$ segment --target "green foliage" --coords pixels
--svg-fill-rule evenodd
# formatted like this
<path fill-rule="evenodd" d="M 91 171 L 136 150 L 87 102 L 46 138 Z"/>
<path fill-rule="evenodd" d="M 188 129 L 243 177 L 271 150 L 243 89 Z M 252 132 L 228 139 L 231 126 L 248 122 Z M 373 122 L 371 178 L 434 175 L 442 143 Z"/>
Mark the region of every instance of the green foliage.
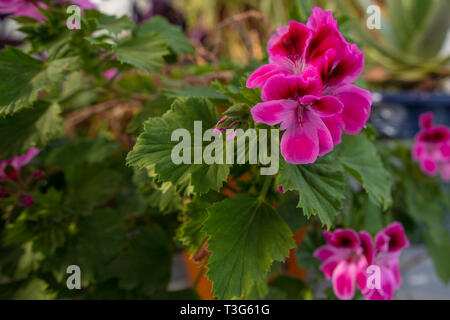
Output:
<path fill-rule="evenodd" d="M 144 125 L 144 132 L 140 135 L 134 148 L 128 155 L 127 160 L 128 165 L 132 165 L 141 168 L 155 165 L 155 172 L 160 180 L 165 181 L 169 181 L 176 185 L 180 183 L 185 179 L 190 179 L 195 191 L 205 193 L 210 190 L 214 190 L 219 191 L 223 183 L 227 179 L 229 172 L 229 166 L 225 164 L 214 164 L 210 165 L 204 164 L 174 164 L 171 159 L 172 149 L 180 142 L 171 140 L 172 132 L 180 127 L 187 130 L 195 140 L 194 125 L 194 121 L 201 121 L 203 128 L 206 130 L 214 127 L 218 120 L 218 114 L 213 104 L 206 99 L 200 98 L 191 98 L 187 99 L 177 99 L 172 105 L 171 109 L 161 117 L 155 118 L 150 118 Z M 192 140 L 187 149 L 193 158 L 196 148 Z"/>
<path fill-rule="evenodd" d="M 362 134 L 354 136 L 344 136 L 341 147 L 338 152 L 338 156 L 340 161 L 348 173 L 352 175 L 357 181 L 361 183 L 367 192 L 371 200 L 376 204 L 386 209 L 391 201 L 390 188 L 391 182 L 389 173 L 384 167 L 378 155 L 375 147 L 365 135 Z"/>
<path fill-rule="evenodd" d="M 345 175 L 343 169 L 338 165 L 336 165 L 336 158 L 332 155 L 328 155 L 317 160 L 314 164 L 308 165 L 295 165 L 284 162 L 281 163 L 279 182 L 285 191 L 299 191 L 299 200 L 298 207 L 302 208 L 304 213 L 307 217 L 318 216 L 322 224 L 330 228 L 342 205 L 342 200 L 344 197 L 343 190 L 345 186 Z"/>
<path fill-rule="evenodd" d="M 177 55 L 190 54 L 194 54 L 195 52 L 193 45 L 188 40 L 183 32 L 180 27 L 171 24 L 164 18 L 160 16 L 156 16 L 144 24 L 140 27 L 141 32 L 155 32 L 159 34 L 166 40 L 168 44 L 170 49 Z"/>
<path fill-rule="evenodd" d="M 162 68 L 164 60 L 163 58 L 168 52 L 166 42 L 161 36 L 153 32 L 149 32 L 147 33 L 139 34 L 125 41 L 120 43 L 115 47 L 113 47 L 112 51 L 117 57 L 120 62 L 129 64 L 142 71 L 149 73 L 156 72 L 160 72 Z"/>
<path fill-rule="evenodd" d="M 284 261 L 289 254 L 289 249 L 295 245 L 289 228 L 271 207 L 252 197 L 239 196 L 235 198 L 222 201 L 207 209 L 208 217 L 205 223 L 205 232 L 209 236 L 208 249 L 211 253 L 207 267 L 208 271 L 207 275 L 209 279 L 213 281 L 213 294 L 220 299 L 230 299 L 234 297 L 240 297 L 253 285 L 266 281 L 266 276 L 271 266 L 274 261 Z"/>
<path fill-rule="evenodd" d="M 36 101 L 40 92 L 49 92 L 56 89 L 65 78 L 67 72 L 75 70 L 78 66 L 76 57 L 70 57 L 49 61 L 45 63 L 30 57 L 19 50 L 12 47 L 8 47 L 0 52 L 0 79 L 3 79 L 0 83 L 0 116 L 12 114 L 24 108 L 29 107 Z"/>
<path fill-rule="evenodd" d="M 2 138 L 0 142 L 0 158 L 5 159 L 25 153 L 31 146 L 40 147 L 45 146 L 51 139 L 56 137 L 61 133 L 63 126 L 63 121 L 60 115 L 61 110 L 59 104 L 51 104 L 39 101 L 35 103 L 33 109 L 25 109 L 12 116 L 8 116 L 0 120 L 0 135 Z"/>

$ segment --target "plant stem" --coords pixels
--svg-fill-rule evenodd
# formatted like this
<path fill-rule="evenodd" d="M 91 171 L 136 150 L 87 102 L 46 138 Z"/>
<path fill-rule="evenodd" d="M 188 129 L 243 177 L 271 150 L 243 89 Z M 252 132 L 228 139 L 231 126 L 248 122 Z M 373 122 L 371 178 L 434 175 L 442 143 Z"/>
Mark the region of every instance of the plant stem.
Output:
<path fill-rule="evenodd" d="M 270 186 L 272 185 L 273 177 L 274 176 L 266 176 L 264 182 L 263 187 L 260 194 L 258 198 L 261 202 L 263 202 L 265 198 Z"/>

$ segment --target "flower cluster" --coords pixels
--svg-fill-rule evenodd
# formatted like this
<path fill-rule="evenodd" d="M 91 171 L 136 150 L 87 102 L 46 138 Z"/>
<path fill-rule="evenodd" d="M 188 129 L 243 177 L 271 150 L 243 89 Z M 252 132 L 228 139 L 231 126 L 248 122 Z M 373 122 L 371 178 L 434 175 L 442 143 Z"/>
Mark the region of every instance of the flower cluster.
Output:
<path fill-rule="evenodd" d="M 333 289 L 337 297 L 341 299 L 352 299 L 354 295 L 357 285 L 366 299 L 371 300 L 392 300 L 395 289 L 401 285 L 401 276 L 399 270 L 399 257 L 402 249 L 409 245 L 408 240 L 400 223 L 394 222 L 376 235 L 375 240 L 375 244 L 373 244 L 371 237 L 367 232 L 363 231 L 358 234 L 354 230 L 348 229 L 340 229 L 333 232 L 323 232 L 327 244 L 315 250 L 314 256 L 322 261 L 320 268 L 327 278 L 332 280 Z M 368 276 L 367 269 L 373 265 L 379 267 L 380 273 L 380 284 L 379 288 L 372 288 L 367 285 Z"/>
<path fill-rule="evenodd" d="M 433 120 L 433 116 L 431 113 L 427 113 L 420 116 L 419 123 L 421 129 L 415 138 L 412 153 L 413 159 L 419 163 L 422 171 L 429 176 L 437 176 L 439 173 L 444 181 L 449 182 L 450 180 L 450 128 L 442 125 L 434 125 Z"/>
<path fill-rule="evenodd" d="M 362 72 L 364 64 L 363 54 L 356 46 L 347 42 L 339 31 L 337 23 L 331 13 L 315 7 L 306 25 L 293 21 L 287 26 L 280 27 L 268 42 L 269 63 L 258 68 L 247 80 L 247 87 L 252 88 L 262 87 L 262 102 L 253 107 L 251 111 L 254 121 L 271 125 L 281 124 L 280 129 L 285 131 L 281 141 L 281 152 L 286 161 L 295 164 L 314 163 L 318 156 L 322 156 L 333 150 L 334 146 L 341 142 L 342 130 L 348 134 L 358 134 L 364 127 L 370 115 L 372 99 L 368 91 L 353 85 Z"/>
<path fill-rule="evenodd" d="M 46 5 L 42 1 L 28 0 L 0 0 L 0 13 L 12 14 L 13 17 L 28 17 L 34 19 L 38 21 L 44 21 L 47 19 L 40 13 L 39 8 L 45 9 Z M 79 6 L 84 9 L 94 9 L 95 5 L 90 2 L 90 0 L 59 0 L 59 2 L 64 3 L 70 2 L 71 3 Z"/>
<path fill-rule="evenodd" d="M 8 160 L 0 161 L 0 200 L 5 199 L 10 197 L 12 193 L 18 190 L 18 197 L 21 201 L 22 206 L 26 208 L 34 204 L 34 200 L 33 197 L 22 190 L 23 184 L 17 182 L 20 182 L 21 174 L 21 169 L 31 161 L 40 151 L 32 146 L 26 153 L 20 156 L 16 156 Z M 34 172 L 32 175 L 32 179 L 40 179 L 44 176 L 39 172 Z M 15 186 L 11 192 L 6 188 L 11 185 Z"/>

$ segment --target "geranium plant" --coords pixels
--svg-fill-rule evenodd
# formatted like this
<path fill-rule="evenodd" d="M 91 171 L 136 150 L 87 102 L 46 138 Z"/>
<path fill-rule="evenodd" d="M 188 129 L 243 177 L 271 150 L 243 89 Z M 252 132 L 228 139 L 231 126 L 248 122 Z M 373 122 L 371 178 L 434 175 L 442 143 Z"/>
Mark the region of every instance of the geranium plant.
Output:
<path fill-rule="evenodd" d="M 364 67 L 364 51 L 341 33 L 333 13 L 315 7 L 307 21 L 292 21 L 277 30 L 267 43 L 267 64 L 242 65 L 225 61 L 207 65 L 181 29 L 159 16 L 138 25 L 125 16 L 118 18 L 100 13 L 89 1 L 0 1 L 0 12 L 10 14 L 21 26 L 23 46 L 0 49 L 0 238 L 0 296 L 7 298 L 144 298 L 148 299 L 197 298 L 196 283 L 182 290 L 168 290 L 175 255 L 200 264 L 212 288 L 211 296 L 218 299 L 315 298 L 315 284 L 329 280 L 329 296 L 341 299 L 392 299 L 401 283 L 400 252 L 414 241 L 426 241 L 441 279 L 449 281 L 449 235 L 442 222 L 448 210 L 447 186 L 437 173 L 447 180 L 448 138 L 426 115 L 421 121 L 423 130 L 417 137 L 413 151 L 402 143 L 377 139 L 375 129 L 369 124 L 372 96 L 359 79 Z M 67 266 L 78 265 L 82 273 L 82 290 L 69 290 L 66 285 Z M 80 28 L 71 30 L 65 24 L 69 4 L 81 5 Z M 291 271 L 309 268 L 309 280 Z M 372 268 L 378 268 L 379 279 L 373 279 Z M 270 161 L 273 172 L 264 171 Z M 298 233 L 307 235 L 299 242 Z"/>

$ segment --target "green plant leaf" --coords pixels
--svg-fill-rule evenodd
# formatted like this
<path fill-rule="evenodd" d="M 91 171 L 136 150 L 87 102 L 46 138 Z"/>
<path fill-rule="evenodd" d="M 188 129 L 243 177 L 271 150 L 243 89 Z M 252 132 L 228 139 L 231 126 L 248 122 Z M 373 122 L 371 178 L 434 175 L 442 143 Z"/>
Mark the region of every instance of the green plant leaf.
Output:
<path fill-rule="evenodd" d="M 136 26 L 133 22 L 129 17 L 125 15 L 119 18 L 118 18 L 114 16 L 102 15 L 101 17 L 97 19 L 97 28 L 100 29 L 104 29 L 111 33 L 115 35 L 119 35 L 121 33 L 125 30 L 131 30 Z"/>
<path fill-rule="evenodd" d="M 434 236 L 430 233 L 425 235 L 426 244 L 428 249 L 428 252 L 433 261 L 438 275 L 444 282 L 448 284 L 450 280 L 450 236 L 447 231 L 442 239 L 437 243 L 433 240 Z"/>
<path fill-rule="evenodd" d="M 8 116 L 0 120 L 0 159 L 5 159 L 25 153 L 32 145 L 40 149 L 45 146 L 51 138 L 53 138 L 61 133 L 63 126 L 63 121 L 60 115 L 61 110 L 58 104 L 50 104 L 43 102 L 38 102 L 33 109 L 26 109 L 19 112 L 12 116 Z"/>
<path fill-rule="evenodd" d="M 304 213 L 308 218 L 317 215 L 322 223 L 330 228 L 336 216 L 339 212 L 342 205 L 342 200 L 344 197 L 346 181 L 344 172 L 342 168 L 338 163 L 333 155 L 331 154 L 320 158 L 314 164 L 302 165 L 295 165 L 284 162 L 286 161 L 281 161 L 279 182 L 285 191 L 299 191 L 299 200 L 298 207 L 302 208 Z"/>
<path fill-rule="evenodd" d="M 167 42 L 169 46 L 175 53 L 179 55 L 186 54 L 194 54 L 195 50 L 193 46 L 188 39 L 180 27 L 171 24 L 168 20 L 160 16 L 156 16 L 141 26 L 139 30 L 141 32 L 153 32 L 157 33 L 163 37 Z"/>
<path fill-rule="evenodd" d="M 202 229 L 208 215 L 206 210 L 215 202 L 222 200 L 223 196 L 220 194 L 215 192 L 211 192 L 206 195 L 195 197 L 193 201 L 189 203 L 182 218 L 184 220 L 177 232 L 177 237 L 183 245 L 188 247 L 191 254 L 197 253 L 207 236 L 206 232 Z"/>
<path fill-rule="evenodd" d="M 241 297 L 244 293 L 249 291 L 253 285 L 265 281 L 273 261 L 284 261 L 289 254 L 289 250 L 295 246 L 292 233 L 289 227 L 277 213 L 269 206 L 252 197 L 239 196 L 218 203 L 207 209 L 208 217 L 205 226 L 205 231 L 209 237 L 207 250 L 211 252 L 207 267 L 209 271 L 206 276 L 213 281 L 213 294 L 220 299 L 230 299 L 234 297 Z"/>
<path fill-rule="evenodd" d="M 31 57 L 17 49 L 8 46 L 6 49 L 0 51 L 0 79 L 3 79 L 0 83 L 0 116 L 8 115 L 16 112 L 24 108 L 31 107 L 34 101 L 37 100 L 39 92 L 44 91 L 51 91 L 57 88 L 65 78 L 65 74 L 78 68 L 77 58 L 72 57 L 54 60 L 44 63 Z"/>
<path fill-rule="evenodd" d="M 170 250 L 170 244 L 169 240 L 161 228 L 157 227 L 151 227 L 139 231 L 137 235 L 132 238 L 128 246 L 116 261 L 108 268 L 111 275 L 119 279 L 119 286 L 125 290 L 138 289 L 144 294 L 150 295 L 158 291 L 164 290 L 169 282 L 172 259 L 172 254 Z"/>
<path fill-rule="evenodd" d="M 155 118 L 150 118 L 144 125 L 144 132 L 140 135 L 134 148 L 127 156 L 127 164 L 140 168 L 144 168 L 155 164 L 155 172 L 160 180 L 165 181 L 169 181 L 176 185 L 180 183 L 187 178 L 191 178 L 191 182 L 196 192 L 205 193 L 211 189 L 219 191 L 223 183 L 227 179 L 229 172 L 229 165 L 225 164 L 214 164 L 210 165 L 204 164 L 174 164 L 171 158 L 172 149 L 180 142 L 171 140 L 172 132 L 177 129 L 184 128 L 189 131 L 192 139 L 195 139 L 194 126 L 194 121 L 202 121 L 202 130 L 214 128 L 218 120 L 218 115 L 215 106 L 206 99 L 198 98 L 190 98 L 188 99 L 178 99 L 172 105 L 171 109 L 161 117 Z M 194 142 L 191 141 L 189 149 L 192 157 L 195 150 Z"/>
<path fill-rule="evenodd" d="M 379 206 L 385 209 L 389 206 L 391 199 L 390 191 L 391 179 L 389 172 L 385 169 L 381 160 L 377 152 L 376 148 L 366 135 L 360 134 L 352 136 L 346 135 L 342 138 L 342 143 L 338 149 L 338 158 L 347 172 L 353 176 L 357 181 L 361 183 L 372 201 Z"/>
<path fill-rule="evenodd" d="M 169 53 L 166 41 L 156 33 L 150 32 L 148 33 L 139 33 L 112 48 L 112 52 L 117 55 L 117 57 L 120 62 L 129 64 L 140 70 L 148 73 L 161 72 L 164 61 L 163 57 Z"/>

